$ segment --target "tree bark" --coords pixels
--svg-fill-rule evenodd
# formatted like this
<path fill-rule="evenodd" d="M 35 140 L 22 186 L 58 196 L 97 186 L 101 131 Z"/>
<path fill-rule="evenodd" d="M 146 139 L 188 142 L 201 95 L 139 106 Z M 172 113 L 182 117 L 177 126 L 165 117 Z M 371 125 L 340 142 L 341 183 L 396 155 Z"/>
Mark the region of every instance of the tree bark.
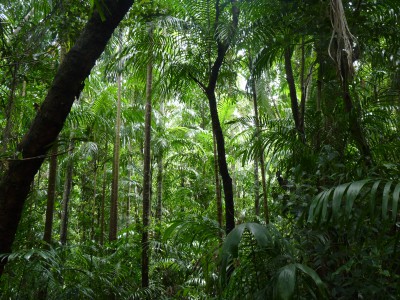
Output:
<path fill-rule="evenodd" d="M 69 146 L 67 167 L 66 170 L 63 196 L 61 221 L 60 238 L 60 243 L 65 246 L 67 239 L 69 211 L 70 194 L 72 186 L 73 166 L 73 157 L 72 159 L 74 143 L 72 133 L 71 136 L 71 140 Z"/>
<path fill-rule="evenodd" d="M 58 142 L 57 139 L 53 146 L 51 154 L 49 169 L 49 175 L 48 184 L 47 197 L 46 214 L 44 234 L 43 240 L 48 244 L 51 244 L 52 238 L 53 219 L 54 207 L 54 203 L 56 195 L 57 164 Z"/>
<path fill-rule="evenodd" d="M 102 20 L 98 12 L 94 12 L 74 46 L 69 52 L 60 66 L 48 93 L 28 132 L 18 147 L 23 159 L 10 161 L 9 167 L 0 183 L 0 253 L 10 253 L 25 201 L 30 189 L 30 184 L 43 162 L 46 153 L 56 139 L 70 111 L 76 95 L 80 93 L 83 87 L 83 82 L 88 76 L 97 59 L 103 51 L 114 30 L 118 25 L 133 3 L 133 0 L 105 0 L 104 4 L 108 8 L 103 10 L 106 20 Z M 7 260 L 3 259 L 0 263 L 0 276 L 2 273 Z"/>
<path fill-rule="evenodd" d="M 53 221 L 54 207 L 54 203 L 56 195 L 56 191 L 57 169 L 58 159 L 57 161 L 58 145 L 58 139 L 57 137 L 52 148 L 52 153 L 50 158 L 49 173 L 47 196 L 46 214 L 44 234 L 43 240 L 48 244 L 51 244 L 52 238 Z M 62 43 L 60 43 L 60 56 L 59 61 L 62 62 L 65 56 L 66 50 Z"/>
<path fill-rule="evenodd" d="M 301 125 L 305 122 L 302 122 L 300 117 L 299 106 L 297 97 L 295 84 L 292 66 L 291 62 L 292 52 L 289 46 L 284 51 L 285 70 L 286 74 L 286 78 L 289 88 L 290 97 L 291 101 L 291 106 L 293 118 L 295 123 L 295 127 L 298 132 L 301 136 L 304 136 L 304 129 Z"/>
<path fill-rule="evenodd" d="M 149 285 L 149 235 L 150 213 L 151 189 L 151 137 L 151 120 L 152 108 L 151 104 L 152 96 L 152 77 L 153 65 L 152 58 L 153 28 L 150 26 L 149 33 L 149 38 L 150 42 L 149 51 L 149 61 L 147 65 L 146 95 L 145 124 L 144 148 L 143 187 L 143 207 L 142 222 L 143 224 L 141 245 L 142 255 L 141 253 L 142 261 L 141 271 L 142 279 L 142 287 L 146 289 Z"/>
<path fill-rule="evenodd" d="M 225 41 L 218 37 L 218 32 L 216 32 L 217 56 L 211 68 L 208 80 L 207 86 L 202 83 L 193 76 L 190 77 L 201 87 L 208 99 L 213 131 L 216 140 L 218 157 L 218 162 L 219 170 L 222 180 L 225 199 L 226 229 L 226 235 L 235 228 L 234 210 L 233 189 L 232 181 L 227 165 L 226 158 L 225 142 L 218 115 L 217 102 L 215 92 L 218 78 L 224 59 L 232 41 L 232 37 L 228 37 Z M 238 24 L 239 12 L 240 12 L 236 0 L 231 0 L 232 8 L 232 27 L 236 33 Z M 218 24 L 221 13 L 221 8 L 218 0 L 215 7 L 216 11 L 215 19 L 216 29 Z"/>
<path fill-rule="evenodd" d="M 213 148 L 214 164 L 215 184 L 216 196 L 217 216 L 217 220 L 220 227 L 222 227 L 223 220 L 222 219 L 222 206 L 221 191 L 219 174 L 218 165 L 218 161 L 217 148 L 215 136 L 213 134 Z"/>
<path fill-rule="evenodd" d="M 105 220 L 105 200 L 106 196 L 107 180 L 107 170 L 106 163 L 104 163 L 103 168 L 103 175 L 102 192 L 100 208 L 100 234 L 99 239 L 100 245 L 103 245 L 104 243 Z M 106 151 L 107 149 L 107 144 L 106 146 Z"/>
<path fill-rule="evenodd" d="M 261 172 L 262 178 L 261 176 L 262 182 L 263 196 L 264 218 L 266 222 L 266 224 L 269 224 L 269 215 L 268 196 L 267 192 L 268 193 L 266 185 L 265 165 L 264 158 L 264 154 L 262 150 L 259 157 Z M 258 109 L 257 96 L 256 83 L 254 78 L 252 78 L 251 88 L 252 90 L 252 97 L 253 103 L 254 115 L 256 130 L 256 137 L 259 138 L 259 133 L 260 129 Z M 256 202 L 256 216 L 258 211 L 259 214 L 259 203 Z M 257 181 L 258 179 L 258 167 L 257 169 Z"/>
<path fill-rule="evenodd" d="M 121 74 L 118 74 L 117 83 L 118 87 L 117 106 L 117 110 L 115 130 L 114 152 L 112 174 L 111 200 L 110 211 L 110 220 L 109 237 L 109 241 L 113 241 L 117 239 L 118 221 L 118 200 L 119 176 L 120 138 L 121 116 Z"/>

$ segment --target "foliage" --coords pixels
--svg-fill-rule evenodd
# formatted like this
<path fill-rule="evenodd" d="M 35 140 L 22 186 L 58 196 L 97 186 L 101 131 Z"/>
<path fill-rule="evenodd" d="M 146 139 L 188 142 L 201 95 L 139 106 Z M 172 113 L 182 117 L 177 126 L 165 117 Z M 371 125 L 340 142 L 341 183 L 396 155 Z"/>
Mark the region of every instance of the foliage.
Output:
<path fill-rule="evenodd" d="M 246 1 L 142 0 L 135 3 L 115 34 L 86 82 L 58 138 L 56 193 L 53 216 L 52 244 L 42 243 L 48 192 L 50 152 L 31 186 L 12 252 L 0 254 L 8 263 L 0 279 L 0 299 L 366 299 L 400 299 L 400 138 L 400 34 L 398 1 L 341 1 L 349 29 L 354 37 L 354 72 L 346 87 L 338 66 L 329 55 L 337 41 L 332 26 L 330 1 L 256 0 Z M 10 160 L 21 159 L 17 147 L 39 109 L 64 54 L 72 47 L 89 15 L 96 9 L 103 15 L 107 8 L 102 0 L 43 1 L 2 1 L 0 9 L 0 177 L 6 171 Z M 213 134 L 207 99 L 199 86 L 208 82 L 217 53 L 216 39 L 232 44 L 222 64 L 216 90 L 218 113 L 225 141 L 226 158 L 234 189 L 236 228 L 226 236 L 217 221 L 217 198 L 225 196 L 217 187 Z M 147 229 L 141 225 L 143 186 L 143 142 L 147 55 L 150 43 L 154 45 L 151 144 L 151 223 Z M 112 243 L 107 242 L 110 211 L 111 175 L 114 140 L 115 110 L 118 91 L 116 79 L 122 77 L 122 111 L 119 195 L 118 240 Z M 59 245 L 64 186 L 69 161 L 74 165 L 70 197 L 67 246 Z M 150 288 L 140 287 L 140 234 L 145 229 L 150 232 Z M 304 122 L 304 133 L 295 128 L 295 107 L 286 67 L 288 63 L 293 69 L 294 87 L 299 113 Z M 254 213 L 255 201 L 265 195 L 270 209 L 270 224 Z M 240 8 L 240 18 L 236 36 L 232 36 L 231 9 Z M 147 34 L 151 25 L 155 29 L 152 41 Z M 264 161 L 265 180 L 261 175 L 261 156 Z M 258 112 L 257 120 L 254 111 L 254 98 Z M 362 155 L 368 148 L 371 158 Z M 290 51 L 289 62 L 283 55 Z"/>

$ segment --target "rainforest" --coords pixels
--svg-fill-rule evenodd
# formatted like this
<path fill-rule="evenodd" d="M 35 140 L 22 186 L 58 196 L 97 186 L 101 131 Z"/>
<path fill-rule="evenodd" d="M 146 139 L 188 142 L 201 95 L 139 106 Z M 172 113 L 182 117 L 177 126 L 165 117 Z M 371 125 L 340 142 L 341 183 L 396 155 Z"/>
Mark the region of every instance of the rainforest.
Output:
<path fill-rule="evenodd" d="M 227 299 L 400 299 L 400 2 L 396 0 L 0 0 L 0 299 Z"/>

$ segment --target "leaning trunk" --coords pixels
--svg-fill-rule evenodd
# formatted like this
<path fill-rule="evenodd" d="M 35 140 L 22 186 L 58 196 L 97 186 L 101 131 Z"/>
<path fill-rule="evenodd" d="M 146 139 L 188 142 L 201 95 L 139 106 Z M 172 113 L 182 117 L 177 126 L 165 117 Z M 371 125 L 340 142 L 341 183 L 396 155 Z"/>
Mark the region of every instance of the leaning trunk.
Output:
<path fill-rule="evenodd" d="M 0 254 L 9 253 L 13 243 L 25 201 L 35 175 L 42 164 L 49 147 L 53 144 L 61 130 L 70 111 L 76 95 L 80 93 L 83 87 L 83 82 L 88 76 L 97 59 L 103 51 L 114 30 L 132 5 L 134 0 L 123 0 L 117 1 L 105 0 L 104 5 L 108 8 L 103 11 L 104 17 L 103 21 L 98 12 L 94 12 L 74 46 L 66 56 L 59 68 L 48 93 L 28 132 L 18 147 L 22 158 L 10 162 L 7 170 L 0 183 Z M 4 258 L 0 263 L 0 275 L 2 274 L 6 262 Z"/>

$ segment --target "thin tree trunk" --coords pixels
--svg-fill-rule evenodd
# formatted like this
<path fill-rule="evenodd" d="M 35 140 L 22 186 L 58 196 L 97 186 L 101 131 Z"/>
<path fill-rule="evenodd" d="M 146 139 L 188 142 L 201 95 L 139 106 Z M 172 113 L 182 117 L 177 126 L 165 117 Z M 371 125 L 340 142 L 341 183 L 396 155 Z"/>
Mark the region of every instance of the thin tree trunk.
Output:
<path fill-rule="evenodd" d="M 74 46 L 66 56 L 57 73 L 46 97 L 28 132 L 18 147 L 23 159 L 11 161 L 7 170 L 0 183 L 0 254 L 11 252 L 11 247 L 13 243 L 25 201 L 34 177 L 42 164 L 49 147 L 53 144 L 62 128 L 65 120 L 70 111 L 76 95 L 80 93 L 83 87 L 82 83 L 88 76 L 97 59 L 103 51 L 114 30 L 133 4 L 133 0 L 121 0 L 117 1 L 105 0 L 104 5 L 108 8 L 102 11 L 106 18 L 102 18 L 98 12 L 94 12 Z M 3 272 L 7 260 L 3 259 L 0 263 L 0 277 Z"/>
<path fill-rule="evenodd" d="M 53 221 L 54 207 L 54 203 L 56 195 L 56 191 L 57 169 L 58 159 L 57 161 L 58 145 L 58 138 L 57 138 L 52 148 L 52 155 L 50 159 L 48 184 L 47 197 L 46 214 L 44 234 L 43 240 L 48 244 L 51 244 L 52 238 Z M 60 50 L 60 56 L 59 61 L 62 62 L 65 56 L 66 49 L 61 43 Z M 25 87 L 22 92 L 25 94 Z M 26 86 L 26 81 L 24 81 L 24 86 Z"/>
<path fill-rule="evenodd" d="M 68 155 L 69 155 L 67 165 L 65 177 L 64 188 L 63 196 L 61 221 L 60 238 L 60 244 L 65 245 L 67 241 L 68 223 L 69 214 L 69 210 L 70 194 L 72 186 L 73 166 L 73 159 L 72 159 L 74 143 L 72 135 L 71 136 L 71 142 L 70 140 Z"/>
<path fill-rule="evenodd" d="M 90 239 L 92 240 L 94 239 L 95 231 L 96 210 L 96 206 L 97 188 L 98 166 L 97 163 L 97 159 L 96 155 L 93 159 L 93 170 L 94 174 L 93 185 L 93 195 L 92 210 L 91 214 L 92 214 L 91 220 Z"/>
<path fill-rule="evenodd" d="M 269 214 L 268 195 L 268 189 L 266 183 L 265 164 L 264 159 L 264 155 L 262 152 L 260 159 L 260 164 L 262 179 L 263 197 L 264 217 L 266 224 L 269 224 Z"/>
<path fill-rule="evenodd" d="M 260 192 L 259 179 L 259 174 L 258 161 L 257 157 L 254 161 L 254 174 L 253 172 L 254 178 L 254 195 L 255 215 L 258 216 L 259 216 L 260 212 L 260 198 L 259 196 Z"/>
<path fill-rule="evenodd" d="M 56 195 L 56 191 L 57 169 L 57 164 L 58 142 L 57 139 L 53 146 L 51 154 L 49 169 L 49 177 L 48 182 L 47 199 L 46 214 L 44 234 L 43 240 L 48 244 L 51 244 L 52 238 L 53 219 L 54 207 L 54 203 Z"/>
<path fill-rule="evenodd" d="M 158 224 L 159 226 L 161 225 L 162 215 L 162 200 L 163 180 L 163 153 L 161 150 L 159 154 L 157 157 L 157 164 L 158 168 L 157 177 L 157 201 L 156 212 L 155 216 Z"/>
<path fill-rule="evenodd" d="M 292 54 L 290 47 L 287 47 L 284 52 L 284 56 L 286 76 L 287 83 L 288 83 L 291 102 L 291 106 L 293 118 L 295 123 L 295 127 L 298 132 L 302 137 L 304 134 L 304 129 L 301 124 L 301 122 L 298 102 L 293 72 L 291 60 Z"/>
<path fill-rule="evenodd" d="M 232 39 L 221 40 L 216 33 L 217 52 L 217 56 L 211 68 L 207 86 L 201 82 L 192 74 L 190 74 L 191 78 L 201 87 L 208 99 L 211 118 L 213 131 L 216 140 L 218 157 L 218 162 L 219 170 L 222 180 L 224 192 L 225 200 L 226 230 L 226 235 L 235 228 L 234 208 L 233 191 L 232 180 L 229 173 L 226 160 L 226 154 L 224 138 L 218 115 L 217 102 L 215 92 L 218 78 L 224 59 L 229 48 Z M 231 0 L 232 8 L 232 27 L 236 32 L 239 18 L 239 10 L 236 0 Z M 218 25 L 220 15 L 221 15 L 219 0 L 215 6 L 216 12 L 216 24 Z"/>
<path fill-rule="evenodd" d="M 105 219 L 105 201 L 106 197 L 107 177 L 107 172 L 106 163 L 104 163 L 103 170 L 103 178 L 102 193 L 100 211 L 100 236 L 99 240 L 101 246 L 102 245 L 104 244 Z M 107 145 L 106 148 L 107 150 Z"/>
<path fill-rule="evenodd" d="M 261 151 L 259 159 L 260 160 L 260 164 L 262 179 L 263 196 L 264 218 L 266 222 L 266 224 L 269 224 L 269 214 L 268 197 L 268 193 L 266 185 L 265 164 L 264 159 L 264 155 L 263 151 Z M 257 96 L 256 83 L 254 78 L 253 77 L 251 86 L 252 90 L 253 104 L 254 112 L 254 116 L 256 128 L 256 134 L 257 138 L 259 138 L 259 134 L 260 128 L 258 110 Z M 257 211 L 257 206 L 256 208 L 256 213 Z"/>
<path fill-rule="evenodd" d="M 235 225 L 234 212 L 233 189 L 233 184 L 228 169 L 226 159 L 225 143 L 223 134 L 218 115 L 216 99 L 214 91 L 215 87 L 211 90 L 207 90 L 207 94 L 209 101 L 210 111 L 212 122 L 213 127 L 213 131 L 215 136 L 217 147 L 217 153 L 219 170 L 222 180 L 225 198 L 226 231 L 226 235 L 227 234 L 234 229 Z"/>
<path fill-rule="evenodd" d="M 215 136 L 213 134 L 213 145 L 214 165 L 215 184 L 216 196 L 217 216 L 217 220 L 220 227 L 222 227 L 223 222 L 222 217 L 222 206 L 221 191 L 219 174 L 218 165 L 217 147 L 216 142 Z"/>
<path fill-rule="evenodd" d="M 151 155 L 150 151 L 151 143 L 151 120 L 152 108 L 151 104 L 152 96 L 152 80 L 153 65 L 152 58 L 153 28 L 149 27 L 149 40 L 150 44 L 149 49 L 149 61 L 147 65 L 146 95 L 145 124 L 144 148 L 143 187 L 143 207 L 142 222 L 143 224 L 141 245 L 142 255 L 141 253 L 142 261 L 141 271 L 142 279 L 142 287 L 145 288 L 149 286 L 149 235 L 151 190 Z"/>
<path fill-rule="evenodd" d="M 113 241 L 117 239 L 118 221 L 118 198 L 119 176 L 119 166 L 120 138 L 121 116 L 121 74 L 119 74 L 117 80 L 118 89 L 117 106 L 117 112 L 115 130 L 114 153 L 112 175 L 111 200 L 110 215 L 109 241 Z"/>
<path fill-rule="evenodd" d="M 161 229 L 162 213 L 162 207 L 163 185 L 164 167 L 163 162 L 164 150 L 160 149 L 158 154 L 157 157 L 157 165 L 158 169 L 157 176 L 157 197 L 156 212 L 155 217 L 157 221 L 158 226 L 157 230 L 156 239 L 159 240 L 161 234 L 160 229 Z M 161 116 L 163 116 L 165 112 L 164 111 L 164 105 L 163 101 L 161 101 L 160 106 L 160 112 Z M 163 124 L 164 122 L 163 118 L 161 119 Z"/>
<path fill-rule="evenodd" d="M 301 51 L 300 81 L 301 91 L 300 109 L 299 116 L 299 125 L 304 135 L 305 127 L 304 121 L 305 119 L 305 107 L 307 92 L 307 84 L 305 76 L 305 51 L 304 38 L 302 38 Z"/>

